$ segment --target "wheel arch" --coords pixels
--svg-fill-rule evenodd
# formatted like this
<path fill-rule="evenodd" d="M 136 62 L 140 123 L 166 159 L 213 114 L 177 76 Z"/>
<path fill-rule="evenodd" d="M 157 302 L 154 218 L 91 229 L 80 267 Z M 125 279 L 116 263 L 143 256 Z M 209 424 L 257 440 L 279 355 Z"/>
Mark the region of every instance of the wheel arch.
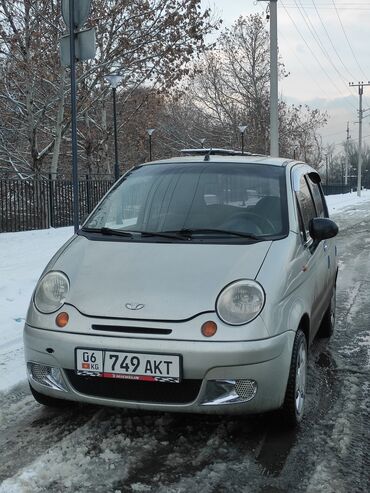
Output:
<path fill-rule="evenodd" d="M 308 314 L 306 313 L 304 313 L 301 318 L 300 322 L 297 329 L 301 329 L 305 336 L 307 344 L 307 348 L 309 346 L 310 342 L 310 319 Z"/>

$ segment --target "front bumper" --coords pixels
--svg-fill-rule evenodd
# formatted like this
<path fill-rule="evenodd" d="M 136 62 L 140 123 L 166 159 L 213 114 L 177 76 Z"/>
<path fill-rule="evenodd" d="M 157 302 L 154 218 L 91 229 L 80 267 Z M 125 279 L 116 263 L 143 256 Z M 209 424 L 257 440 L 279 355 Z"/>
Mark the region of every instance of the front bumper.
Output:
<path fill-rule="evenodd" d="M 32 387 L 40 393 L 53 397 L 101 405 L 153 410 L 202 413 L 229 413 L 234 414 L 263 412 L 279 408 L 283 402 L 289 370 L 293 343 L 295 334 L 291 331 L 266 339 L 251 341 L 235 341 L 231 342 L 219 341 L 182 341 L 166 339 L 135 338 L 80 334 L 33 328 L 26 324 L 24 332 L 25 357 L 27 363 L 34 363 L 60 369 L 64 383 L 64 391 L 42 385 L 29 376 Z M 142 351 L 155 353 L 182 354 L 183 364 L 183 380 L 184 386 L 196 381 L 198 386 L 194 394 L 189 393 L 189 402 L 176 402 L 169 398 L 166 402 L 166 392 L 171 395 L 171 388 L 178 392 L 181 384 L 156 384 L 162 396 L 159 403 L 155 395 L 148 401 L 146 396 L 130 398 L 125 398 L 120 389 L 110 396 L 109 390 L 99 391 L 93 381 L 88 381 L 89 385 L 80 385 L 73 376 L 75 347 L 82 347 L 98 349 L 112 349 L 124 351 Z M 214 392 L 214 382 L 226 382 L 256 381 L 257 390 L 252 398 L 247 401 L 237 402 L 230 399 L 223 402 L 219 395 Z M 104 379 L 103 386 L 111 383 Z"/>

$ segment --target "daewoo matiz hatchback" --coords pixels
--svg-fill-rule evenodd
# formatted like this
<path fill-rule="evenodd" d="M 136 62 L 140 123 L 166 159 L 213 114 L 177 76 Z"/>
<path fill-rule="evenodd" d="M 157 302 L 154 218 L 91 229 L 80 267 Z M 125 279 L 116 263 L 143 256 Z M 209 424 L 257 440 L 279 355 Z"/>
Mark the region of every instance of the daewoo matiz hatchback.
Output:
<path fill-rule="evenodd" d="M 315 335 L 330 336 L 334 328 L 337 268 L 336 249 L 333 238 L 339 229 L 330 219 L 317 172 L 306 164 L 280 158 L 219 154 L 189 156 L 148 163 L 131 169 L 112 188 L 72 238 L 55 255 L 40 278 L 32 298 L 24 330 L 25 354 L 32 393 L 39 403 L 55 406 L 77 401 L 94 404 L 165 411 L 216 413 L 256 413 L 279 409 L 289 422 L 295 424 L 301 420 L 305 402 L 307 351 Z"/>

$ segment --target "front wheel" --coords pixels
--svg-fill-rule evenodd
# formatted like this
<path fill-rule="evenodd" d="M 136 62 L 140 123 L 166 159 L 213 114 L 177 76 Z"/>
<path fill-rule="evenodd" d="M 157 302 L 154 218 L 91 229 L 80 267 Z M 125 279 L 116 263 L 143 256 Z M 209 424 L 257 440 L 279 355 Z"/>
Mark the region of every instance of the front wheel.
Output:
<path fill-rule="evenodd" d="M 328 338 L 332 336 L 334 331 L 335 326 L 336 312 L 336 287 L 334 286 L 332 293 L 331 299 L 328 307 L 325 313 L 318 332 L 318 337 L 323 338 Z"/>
<path fill-rule="evenodd" d="M 295 338 L 293 346 L 291 363 L 290 368 L 286 392 L 284 403 L 281 411 L 285 422 L 291 426 L 297 426 L 301 421 L 303 416 L 306 393 L 307 354 L 307 343 L 306 338 L 301 329 L 298 329 Z"/>

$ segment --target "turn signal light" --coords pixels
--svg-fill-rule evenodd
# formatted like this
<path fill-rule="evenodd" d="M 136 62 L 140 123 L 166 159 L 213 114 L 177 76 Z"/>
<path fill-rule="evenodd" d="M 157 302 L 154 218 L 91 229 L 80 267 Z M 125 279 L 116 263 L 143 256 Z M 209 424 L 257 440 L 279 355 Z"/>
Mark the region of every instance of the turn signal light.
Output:
<path fill-rule="evenodd" d="M 56 325 L 61 328 L 65 327 L 68 323 L 69 319 L 69 317 L 68 313 L 64 312 L 62 312 L 58 314 L 56 318 Z"/>
<path fill-rule="evenodd" d="M 207 321 L 202 325 L 201 330 L 203 336 L 208 337 L 212 337 L 217 331 L 217 325 L 215 322 L 211 321 Z"/>

